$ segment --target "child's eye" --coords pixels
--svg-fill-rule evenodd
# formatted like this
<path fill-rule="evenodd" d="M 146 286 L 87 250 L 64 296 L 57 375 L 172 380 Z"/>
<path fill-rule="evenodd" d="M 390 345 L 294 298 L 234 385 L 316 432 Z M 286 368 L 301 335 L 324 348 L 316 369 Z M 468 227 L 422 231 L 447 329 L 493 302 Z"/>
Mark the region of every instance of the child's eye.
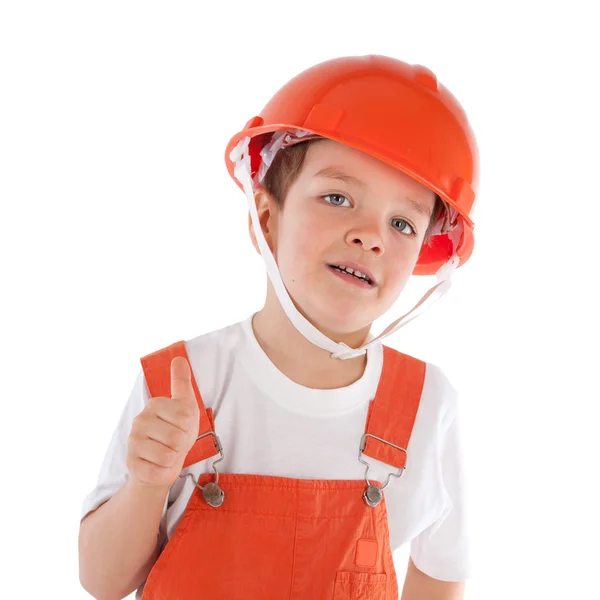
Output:
<path fill-rule="evenodd" d="M 340 194 L 328 194 L 321 197 L 326 200 L 326 201 L 334 206 L 343 206 L 343 201 L 345 200 L 351 208 L 351 205 L 348 199 L 344 196 Z M 334 199 L 334 201 L 330 201 L 326 199 L 330 198 Z M 338 199 L 342 199 L 341 203 Z"/>
<path fill-rule="evenodd" d="M 402 234 L 403 230 L 403 227 L 406 226 L 410 228 L 411 233 L 409 233 L 409 235 L 416 236 L 417 232 L 416 231 L 412 225 L 406 221 L 402 219 L 392 219 L 391 223 L 394 227 L 397 223 L 399 225 L 398 229 Z"/>

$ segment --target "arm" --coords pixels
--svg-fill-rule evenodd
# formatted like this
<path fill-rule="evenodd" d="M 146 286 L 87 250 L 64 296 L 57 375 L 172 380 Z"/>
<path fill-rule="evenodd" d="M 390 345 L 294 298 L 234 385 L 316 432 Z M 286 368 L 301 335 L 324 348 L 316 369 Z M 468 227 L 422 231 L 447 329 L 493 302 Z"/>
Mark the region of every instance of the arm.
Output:
<path fill-rule="evenodd" d="M 408 568 L 401 600 L 463 600 L 466 582 L 471 573 L 471 568 L 467 502 L 468 498 L 465 474 L 458 402 L 458 394 L 440 370 L 441 377 L 439 381 L 441 391 L 446 395 L 445 402 L 447 410 L 439 415 L 444 418 L 439 422 L 438 444 L 435 450 L 441 476 L 445 499 L 444 506 L 437 519 L 412 540 Z M 430 575 L 417 568 L 415 561 Z"/>
<path fill-rule="evenodd" d="M 401 600 L 462 600 L 464 596 L 465 581 L 453 582 L 442 581 L 433 578 L 420 571 L 415 565 L 410 557 L 405 581 L 402 592 Z"/>
<path fill-rule="evenodd" d="M 120 600 L 136 590 L 146 579 L 158 557 L 158 534 L 163 508 L 169 489 L 141 485 L 133 479 L 128 479 L 124 485 L 106 502 L 85 517 L 80 525 L 79 544 L 79 575 L 81 584 L 91 595 L 100 600 Z"/>

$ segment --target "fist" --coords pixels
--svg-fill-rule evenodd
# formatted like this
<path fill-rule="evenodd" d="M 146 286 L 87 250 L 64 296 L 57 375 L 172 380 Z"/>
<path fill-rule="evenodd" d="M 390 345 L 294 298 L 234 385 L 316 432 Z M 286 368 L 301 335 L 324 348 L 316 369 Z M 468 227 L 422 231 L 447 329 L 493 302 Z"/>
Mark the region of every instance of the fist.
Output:
<path fill-rule="evenodd" d="M 170 487 L 175 482 L 182 469 L 187 454 L 194 444 L 198 436 L 200 415 L 196 397 L 192 385 L 190 366 L 185 357 L 175 357 L 171 363 L 171 397 L 152 397 L 140 414 L 135 417 L 128 440 L 126 464 L 130 474 L 139 483 L 147 486 Z"/>

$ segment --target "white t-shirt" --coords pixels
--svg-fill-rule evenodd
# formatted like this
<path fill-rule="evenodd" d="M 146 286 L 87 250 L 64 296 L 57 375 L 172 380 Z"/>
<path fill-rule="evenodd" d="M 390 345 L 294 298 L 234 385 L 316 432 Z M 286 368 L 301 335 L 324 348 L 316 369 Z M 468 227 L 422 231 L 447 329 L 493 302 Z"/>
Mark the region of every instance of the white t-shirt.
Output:
<path fill-rule="evenodd" d="M 359 443 L 365 428 L 368 407 L 376 392 L 383 364 L 383 348 L 379 343 L 368 348 L 366 370 L 359 380 L 346 387 L 326 390 L 308 388 L 294 382 L 277 369 L 259 345 L 252 330 L 252 317 L 185 342 L 190 363 L 205 406 L 213 409 L 216 432 L 222 442 L 224 459 L 217 467 L 219 472 L 269 475 L 307 479 L 364 479 L 365 467 L 358 460 Z M 408 448 L 406 469 L 400 478 L 392 477 L 384 492 L 387 507 L 392 551 L 410 542 L 410 554 L 416 566 L 431 577 L 446 581 L 461 581 L 470 576 L 464 481 L 457 409 L 457 393 L 439 367 L 426 362 L 426 372 L 420 404 Z M 141 366 L 133 389 L 106 452 L 96 487 L 84 498 L 81 518 L 117 492 L 129 476 L 126 465 L 127 440 L 135 417 L 144 409 L 150 396 Z M 191 477 L 176 479 L 165 502 L 159 533 L 162 547 L 173 535 L 195 486 Z M 362 459 L 370 464 L 369 478 L 384 482 L 389 472 L 397 472 L 396 468 L 364 455 Z M 195 478 L 211 470 L 214 457 L 185 468 L 182 473 L 194 473 Z M 141 598 L 142 585 L 136 597 Z"/>

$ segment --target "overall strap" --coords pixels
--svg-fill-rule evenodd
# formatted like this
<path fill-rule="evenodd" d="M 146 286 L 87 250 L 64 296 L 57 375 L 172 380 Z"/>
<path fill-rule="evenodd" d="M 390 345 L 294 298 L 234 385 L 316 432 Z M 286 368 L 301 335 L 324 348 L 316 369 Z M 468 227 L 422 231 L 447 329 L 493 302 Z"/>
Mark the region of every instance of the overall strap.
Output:
<path fill-rule="evenodd" d="M 198 436 L 210 432 L 214 432 L 214 420 L 211 408 L 206 409 L 196 382 L 186 349 L 184 341 L 179 341 L 173 344 L 145 356 L 140 359 L 148 388 L 151 397 L 171 397 L 171 381 L 170 366 L 173 359 L 178 356 L 183 356 L 188 362 L 190 369 L 192 386 L 196 396 L 200 414 Z M 183 468 L 211 457 L 218 453 L 214 435 L 207 435 L 196 442 L 189 451 L 183 464 Z"/>
<path fill-rule="evenodd" d="M 365 430 L 365 434 L 371 434 L 388 442 L 407 450 L 420 402 L 425 377 L 426 363 L 420 360 L 383 345 L 383 367 L 376 395 L 369 407 Z M 367 437 L 363 453 L 382 462 L 400 468 L 405 468 L 407 460 L 407 453 L 372 437 Z"/>

